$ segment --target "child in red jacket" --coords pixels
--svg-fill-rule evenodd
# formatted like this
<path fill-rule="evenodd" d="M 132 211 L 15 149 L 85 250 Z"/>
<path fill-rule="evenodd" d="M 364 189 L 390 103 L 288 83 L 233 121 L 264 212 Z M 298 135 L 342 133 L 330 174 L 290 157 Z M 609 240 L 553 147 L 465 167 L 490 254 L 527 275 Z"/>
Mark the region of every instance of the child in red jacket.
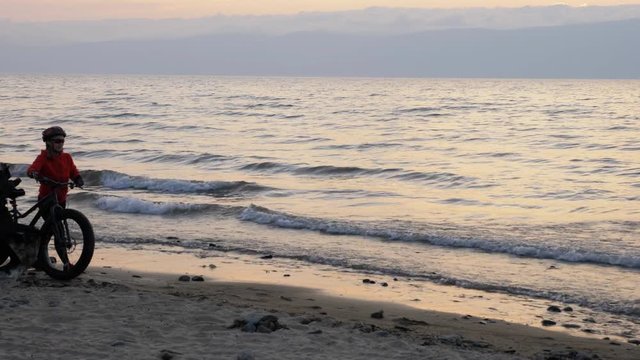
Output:
<path fill-rule="evenodd" d="M 65 132 L 59 125 L 45 129 L 42 133 L 42 139 L 46 145 L 46 149 L 41 152 L 27 171 L 27 176 L 37 179 L 40 177 L 45 177 L 58 182 L 68 182 L 71 178 L 77 187 L 82 187 L 84 182 L 78 171 L 70 154 L 64 152 L 63 148 L 66 136 Z M 52 192 L 53 188 L 45 182 L 41 182 L 40 185 L 38 199 L 42 199 Z M 56 189 L 59 203 L 64 207 L 66 200 L 68 189 L 67 187 L 60 187 Z"/>

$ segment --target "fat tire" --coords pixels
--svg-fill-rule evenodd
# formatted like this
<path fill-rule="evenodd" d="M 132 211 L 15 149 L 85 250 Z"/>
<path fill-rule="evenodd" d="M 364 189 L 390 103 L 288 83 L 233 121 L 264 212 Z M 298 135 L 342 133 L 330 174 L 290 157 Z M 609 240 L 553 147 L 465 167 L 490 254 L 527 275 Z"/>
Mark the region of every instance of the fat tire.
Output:
<path fill-rule="evenodd" d="M 9 255 L 6 251 L 6 250 L 0 247 L 0 264 L 2 264 L 6 261 L 9 256 Z"/>
<path fill-rule="evenodd" d="M 16 260 L 13 258 L 11 258 L 11 253 L 6 244 L 0 244 L 0 271 L 4 271 L 11 268 L 16 265 Z"/>
<path fill-rule="evenodd" d="M 79 226 L 81 230 L 83 239 L 83 247 L 80 257 L 71 269 L 65 270 L 59 270 L 50 265 L 48 247 L 50 241 L 54 241 L 52 223 L 46 223 L 41 230 L 42 234 L 38 256 L 38 263 L 40 268 L 52 278 L 60 280 L 69 280 L 75 278 L 85 271 L 90 263 L 93 256 L 95 245 L 95 238 L 93 228 L 88 219 L 79 211 L 72 209 L 63 209 L 61 215 L 62 219 L 67 219 L 76 222 Z"/>

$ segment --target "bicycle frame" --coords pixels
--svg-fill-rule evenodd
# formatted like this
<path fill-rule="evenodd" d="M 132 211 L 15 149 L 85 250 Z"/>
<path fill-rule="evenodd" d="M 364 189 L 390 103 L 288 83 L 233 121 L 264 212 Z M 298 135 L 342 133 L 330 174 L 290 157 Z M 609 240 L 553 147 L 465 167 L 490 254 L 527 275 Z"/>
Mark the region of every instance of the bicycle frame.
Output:
<path fill-rule="evenodd" d="M 16 199 L 11 199 L 10 202 L 12 208 L 10 211 L 11 216 L 14 223 L 18 223 L 18 220 L 28 217 L 32 213 L 37 210 L 36 214 L 29 224 L 30 227 L 34 227 L 40 218 L 46 221 L 43 216 L 42 211 L 41 205 L 49 202 L 53 203 L 50 209 L 50 216 L 54 215 L 57 210 L 58 212 L 60 207 L 56 190 L 58 187 L 70 185 L 70 183 L 53 183 L 60 186 L 55 187 L 51 193 L 41 199 L 24 213 L 20 213 L 17 208 L 17 204 Z M 51 220 L 55 220 L 52 217 Z"/>
<path fill-rule="evenodd" d="M 74 184 L 69 182 L 62 183 L 46 178 L 40 179 L 54 185 L 52 191 L 46 196 L 40 200 L 24 213 L 20 213 L 17 207 L 16 199 L 11 199 L 10 202 L 12 209 L 10 212 L 14 223 L 18 223 L 18 220 L 25 218 L 37 210 L 36 214 L 29 224 L 30 228 L 36 229 L 36 225 L 41 217 L 44 221 L 43 227 L 48 223 L 52 227 L 55 247 L 57 252 L 64 264 L 68 263 L 67 251 L 74 245 L 71 240 L 68 223 L 64 219 L 62 222 L 58 221 L 57 215 L 63 209 L 58 200 L 57 189 L 64 186 L 74 187 Z M 44 218 L 43 209 L 42 205 L 48 203 L 53 203 L 48 209 L 49 220 Z"/>

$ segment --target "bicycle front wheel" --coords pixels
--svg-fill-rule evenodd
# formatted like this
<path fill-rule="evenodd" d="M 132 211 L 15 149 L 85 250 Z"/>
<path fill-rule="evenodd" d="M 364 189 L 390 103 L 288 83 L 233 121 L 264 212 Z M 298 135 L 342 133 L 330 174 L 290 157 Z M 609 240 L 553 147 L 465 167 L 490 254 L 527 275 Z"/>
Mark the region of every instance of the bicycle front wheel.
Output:
<path fill-rule="evenodd" d="M 86 270 L 92 258 L 95 245 L 95 240 L 92 226 L 89 221 L 83 214 L 76 210 L 70 209 L 63 209 L 55 222 L 46 224 L 41 231 L 43 235 L 40 246 L 38 257 L 41 268 L 51 277 L 60 280 L 68 280 L 76 277 Z"/>

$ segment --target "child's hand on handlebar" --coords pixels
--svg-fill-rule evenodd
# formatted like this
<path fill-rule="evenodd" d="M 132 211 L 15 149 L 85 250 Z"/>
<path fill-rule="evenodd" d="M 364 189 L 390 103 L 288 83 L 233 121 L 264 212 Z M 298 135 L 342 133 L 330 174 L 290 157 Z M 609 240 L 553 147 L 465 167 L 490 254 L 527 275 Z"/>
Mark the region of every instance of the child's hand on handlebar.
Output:
<path fill-rule="evenodd" d="M 83 188 L 84 184 L 84 182 L 83 178 L 79 175 L 74 179 L 73 178 L 73 182 L 76 187 Z"/>

